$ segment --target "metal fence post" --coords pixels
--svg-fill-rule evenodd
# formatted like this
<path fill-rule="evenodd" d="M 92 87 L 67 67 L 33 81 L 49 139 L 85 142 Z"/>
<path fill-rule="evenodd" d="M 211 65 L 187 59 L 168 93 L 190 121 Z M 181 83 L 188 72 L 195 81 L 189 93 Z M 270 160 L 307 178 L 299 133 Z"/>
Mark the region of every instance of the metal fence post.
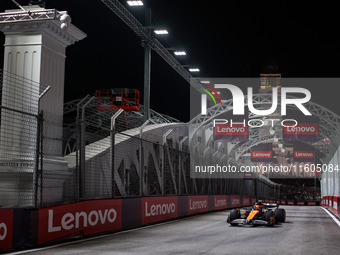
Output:
<path fill-rule="evenodd" d="M 39 95 L 38 102 L 38 115 L 36 116 L 37 120 L 37 128 L 36 143 L 35 168 L 33 184 L 34 182 L 34 207 L 37 208 L 38 206 L 38 199 L 39 185 L 40 187 L 40 205 L 41 207 L 43 203 L 42 198 L 43 200 L 43 172 L 42 174 L 43 168 L 43 154 L 42 156 L 43 150 L 42 152 L 43 146 L 43 111 L 39 112 L 40 106 L 40 101 L 45 94 L 50 90 L 50 86 L 49 86 Z M 39 162 L 40 164 L 40 171 L 39 168 Z M 40 177 L 40 184 L 39 181 L 39 175 Z"/>
<path fill-rule="evenodd" d="M 39 180 L 39 175 L 41 179 L 42 178 L 41 169 L 39 170 L 40 159 L 41 155 L 40 156 L 41 148 L 41 141 L 42 143 L 41 134 L 41 121 L 42 113 L 38 113 L 38 114 L 36 117 L 37 125 L 36 144 L 35 160 L 35 164 L 34 181 L 33 179 L 34 187 L 34 207 L 37 208 L 38 208 L 38 204 Z M 40 186 L 40 193 L 41 193 L 40 198 L 41 200 L 42 196 L 43 188 L 41 184 Z M 40 201 L 40 206 L 42 202 L 43 201 Z"/>
<path fill-rule="evenodd" d="M 163 135 L 162 142 L 162 194 L 164 197 L 165 193 L 165 161 L 164 163 L 165 159 L 165 148 L 166 140 L 168 136 L 173 130 L 174 129 L 170 129 Z"/>
<path fill-rule="evenodd" d="M 81 176 L 80 172 L 81 162 L 80 156 L 81 152 L 81 126 L 81 118 L 80 114 L 81 114 L 80 108 L 81 110 L 81 105 L 87 100 L 89 99 L 89 95 L 88 94 L 85 98 L 80 101 L 77 105 L 76 127 L 76 147 L 77 145 L 76 154 L 76 164 L 75 189 L 76 201 L 79 201 L 81 196 L 81 189 L 80 180 Z"/>
<path fill-rule="evenodd" d="M 43 111 L 41 111 L 39 118 L 40 124 L 39 122 L 40 128 L 40 164 L 40 207 L 43 206 L 43 148 L 44 134 L 43 132 L 44 126 Z"/>
<path fill-rule="evenodd" d="M 115 196 L 115 157 L 115 122 L 116 118 L 124 111 L 121 109 L 119 109 L 111 118 L 111 154 L 111 168 L 112 178 L 111 176 L 112 184 L 112 198 L 116 197 Z"/>
<path fill-rule="evenodd" d="M 144 176 L 144 170 L 143 172 L 144 166 L 144 158 L 143 143 L 143 139 L 142 137 L 143 133 L 143 129 L 150 123 L 150 120 L 149 119 L 144 122 L 145 123 L 141 126 L 140 131 L 140 156 L 139 154 L 140 158 L 140 196 L 143 196 L 143 192 Z"/>
<path fill-rule="evenodd" d="M 188 136 L 185 136 L 179 143 L 179 170 L 178 168 L 179 174 L 179 184 L 178 193 L 180 196 L 181 192 L 181 174 L 183 173 L 182 166 L 182 158 L 183 148 L 183 144 L 188 138 Z"/>
<path fill-rule="evenodd" d="M 83 183 L 85 175 L 85 164 L 86 158 L 85 145 L 86 129 L 85 114 L 85 110 L 88 105 L 94 100 L 94 96 L 92 96 L 82 107 L 81 117 L 80 126 L 81 127 L 80 134 L 80 155 L 79 178 L 79 196 L 81 199 L 84 195 L 83 188 Z"/>

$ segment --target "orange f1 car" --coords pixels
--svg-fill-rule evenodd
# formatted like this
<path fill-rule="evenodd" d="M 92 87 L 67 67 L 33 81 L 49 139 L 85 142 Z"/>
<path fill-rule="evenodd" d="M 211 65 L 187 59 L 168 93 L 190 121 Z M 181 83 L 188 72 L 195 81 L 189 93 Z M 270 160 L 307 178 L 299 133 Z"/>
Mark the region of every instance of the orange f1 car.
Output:
<path fill-rule="evenodd" d="M 236 209 L 231 210 L 230 214 L 227 220 L 228 223 L 233 226 L 242 225 L 261 225 L 274 226 L 276 222 L 285 222 L 286 217 L 286 213 L 284 209 L 279 208 L 279 205 L 273 204 L 266 204 L 262 203 L 262 200 L 257 201 L 252 207 L 245 208 L 244 210 Z M 271 208 L 275 208 L 274 210 Z"/>

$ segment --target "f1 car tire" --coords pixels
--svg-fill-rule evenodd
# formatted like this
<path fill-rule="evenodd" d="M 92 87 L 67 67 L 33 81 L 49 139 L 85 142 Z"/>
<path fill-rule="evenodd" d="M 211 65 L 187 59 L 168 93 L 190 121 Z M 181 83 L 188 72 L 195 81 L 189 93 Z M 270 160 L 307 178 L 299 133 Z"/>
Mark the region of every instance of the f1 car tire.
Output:
<path fill-rule="evenodd" d="M 232 209 L 229 216 L 229 220 L 231 220 L 228 222 L 232 222 L 233 220 L 241 218 L 240 211 L 237 209 Z M 233 226 L 238 225 L 237 223 L 229 223 Z"/>
<path fill-rule="evenodd" d="M 275 220 L 278 222 L 285 222 L 286 217 L 286 213 L 284 209 L 276 209 L 275 214 Z"/>
<path fill-rule="evenodd" d="M 269 226 L 274 226 L 275 224 L 275 219 L 274 212 L 270 210 L 271 211 L 267 211 L 265 214 L 265 221 L 267 221 Z"/>

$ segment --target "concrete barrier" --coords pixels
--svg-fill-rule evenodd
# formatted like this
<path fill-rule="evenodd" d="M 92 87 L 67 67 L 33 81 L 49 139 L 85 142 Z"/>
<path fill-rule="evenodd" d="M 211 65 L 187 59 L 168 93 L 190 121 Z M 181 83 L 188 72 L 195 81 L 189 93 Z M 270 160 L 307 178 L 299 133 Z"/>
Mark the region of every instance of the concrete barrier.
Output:
<path fill-rule="evenodd" d="M 13 209 L 0 209 L 0 250 L 8 250 L 12 249 L 13 245 L 12 246 L 13 236 Z"/>
<path fill-rule="evenodd" d="M 340 212 L 339 203 L 340 197 L 336 196 L 324 196 L 319 204 L 325 208 L 329 209 L 331 211 L 335 214 L 339 216 L 340 216 Z"/>

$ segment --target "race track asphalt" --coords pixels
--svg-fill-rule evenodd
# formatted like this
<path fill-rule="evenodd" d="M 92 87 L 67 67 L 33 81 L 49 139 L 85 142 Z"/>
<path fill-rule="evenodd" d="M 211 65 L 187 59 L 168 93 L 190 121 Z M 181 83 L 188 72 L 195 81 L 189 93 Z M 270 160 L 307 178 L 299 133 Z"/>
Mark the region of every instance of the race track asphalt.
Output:
<path fill-rule="evenodd" d="M 340 254 L 340 228 L 328 214 L 319 206 L 310 207 L 296 206 L 284 206 L 287 213 L 286 223 L 279 224 L 274 227 L 232 227 L 225 222 L 229 211 L 220 211 L 196 216 L 124 232 L 117 233 L 85 241 L 62 244 L 48 248 L 36 249 L 25 254 L 75 254 L 84 255 L 89 254 L 93 255 L 98 254 L 146 254 L 150 255 L 169 254 L 282 254 Z"/>

